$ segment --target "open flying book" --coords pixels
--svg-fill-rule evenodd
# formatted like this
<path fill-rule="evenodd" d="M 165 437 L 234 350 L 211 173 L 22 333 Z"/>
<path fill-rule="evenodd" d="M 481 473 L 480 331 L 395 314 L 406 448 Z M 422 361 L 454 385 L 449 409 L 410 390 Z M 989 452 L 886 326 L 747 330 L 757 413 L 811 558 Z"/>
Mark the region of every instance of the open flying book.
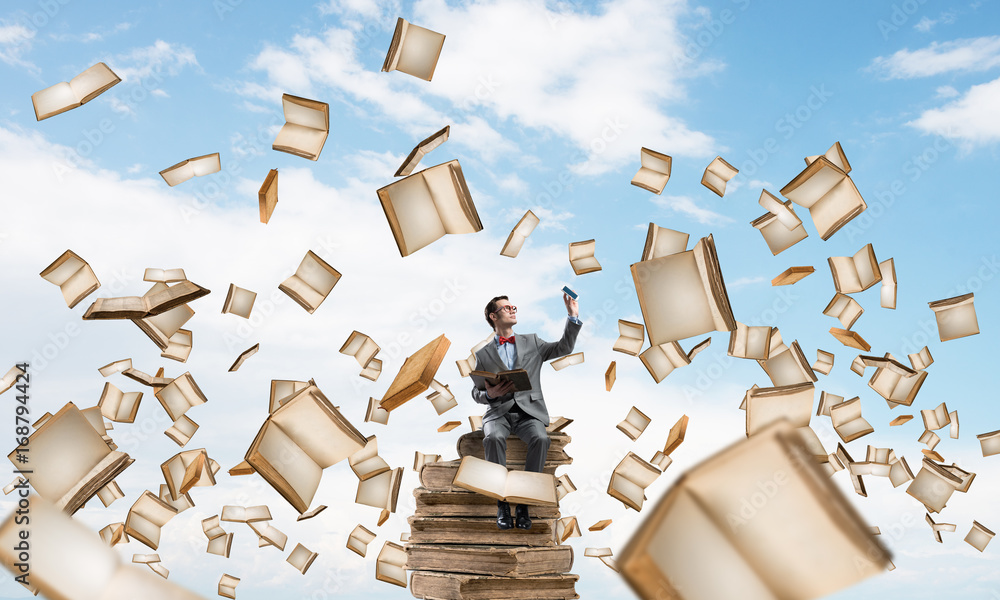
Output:
<path fill-rule="evenodd" d="M 648 260 L 667 256 L 685 251 L 689 240 L 689 234 L 662 227 L 650 221 L 642 254 L 640 261 Z"/>
<path fill-rule="evenodd" d="M 510 233 L 500 252 L 500 255 L 513 258 L 517 256 L 525 241 L 540 221 L 538 217 L 529 209 L 521 218 Z"/>
<path fill-rule="evenodd" d="M 419 143 L 413 148 L 397 171 L 393 175 L 397 177 L 410 175 L 416 166 L 420 163 L 421 159 L 433 150 L 448 140 L 450 129 L 450 124 L 433 134 Z"/>
<path fill-rule="evenodd" d="M 413 24 L 400 17 L 397 21 L 389 49 L 381 71 L 386 72 L 398 70 L 424 80 L 431 81 L 445 40 L 445 35 L 433 31 Z"/>
<path fill-rule="evenodd" d="M 595 256 L 596 242 L 593 238 L 589 240 L 574 242 L 570 243 L 568 248 L 569 254 L 569 261 L 576 275 L 580 275 L 603 270 Z"/>
<path fill-rule="evenodd" d="M 68 403 L 42 423 L 36 423 L 34 432 L 26 439 L 28 443 L 17 446 L 7 457 L 16 468 L 30 474 L 31 488 L 38 494 L 69 514 L 73 514 L 87 501 L 112 481 L 133 462 L 129 455 L 112 449 L 103 436 L 103 420 L 98 409 L 96 415 L 102 430 L 97 430 L 87 416 L 72 403 Z"/>
<path fill-rule="evenodd" d="M 974 305 L 974 293 L 969 293 L 964 295 L 928 303 L 930 308 L 934 311 L 939 333 L 940 341 L 947 341 L 980 333 Z"/>
<path fill-rule="evenodd" d="M 307 510 L 319 485 L 323 469 L 344 460 L 365 447 L 367 440 L 330 402 L 314 384 L 298 392 L 269 415 L 245 455 L 245 460 L 300 513 Z"/>
<path fill-rule="evenodd" d="M 713 331 L 733 331 L 736 326 L 715 248 L 713 239 L 710 235 L 700 240 L 691 250 L 631 264 L 631 270 L 642 312 L 648 338 L 651 345 L 660 345 Z"/>
<path fill-rule="evenodd" d="M 83 320 L 112 319 L 139 319 L 161 314 L 171 309 L 207 295 L 211 291 L 190 281 L 183 281 L 160 290 L 141 296 L 135 296 L 104 298 L 98 298 L 83 315 Z"/>
<path fill-rule="evenodd" d="M 618 563 L 624 578 L 641 599 L 668 598 L 691 600 L 715 600 L 723 598 L 809 599 L 822 597 L 884 571 L 890 554 L 870 533 L 866 523 L 818 465 L 793 426 L 782 421 L 741 442 L 734 444 L 685 472 L 662 497 L 620 553 Z M 752 506 L 747 499 L 759 495 L 765 499 Z"/>
<path fill-rule="evenodd" d="M 221 163 L 220 154 L 218 152 L 200 156 L 184 160 L 161 171 L 160 175 L 168 185 L 172 187 L 184 182 L 196 176 L 202 176 L 215 173 L 221 171 Z"/>
<path fill-rule="evenodd" d="M 483 228 L 458 160 L 453 160 L 420 171 L 379 189 L 377 193 L 400 253 L 404 258 L 448 234 L 462 234 L 480 232 Z"/>
<path fill-rule="evenodd" d="M 622 502 L 628 507 L 640 512 L 645 498 L 644 491 L 660 475 L 661 471 L 632 452 L 628 452 L 612 473 L 607 492 L 611 496 Z"/>
<path fill-rule="evenodd" d="M 667 155 L 642 147 L 640 153 L 641 167 L 631 181 L 631 184 L 656 194 L 661 194 L 670 177 L 672 158 Z"/>
<path fill-rule="evenodd" d="M 282 106 L 286 123 L 281 128 L 272 145 L 272 149 L 288 153 L 315 161 L 318 159 L 329 133 L 329 104 L 292 95 L 286 93 L 282 95 Z"/>
<path fill-rule="evenodd" d="M 32 94 L 32 102 L 37 122 L 50 117 L 83 105 L 101 94 L 122 80 L 103 62 L 98 62 L 75 77 L 68 82 L 61 82 Z"/>
<path fill-rule="evenodd" d="M 793 202 L 808 209 L 822 240 L 826 240 L 847 223 L 865 210 L 867 206 L 856 186 L 848 175 L 851 169 L 838 142 L 825 155 L 806 158 L 807 167 L 790 182 L 780 190 L 781 194 Z"/>
<path fill-rule="evenodd" d="M 720 197 L 724 196 L 727 182 L 733 178 L 740 171 L 718 156 L 705 169 L 701 182 L 704 186 L 714 192 Z"/>
<path fill-rule="evenodd" d="M 498 500 L 504 500 L 512 503 L 545 506 L 557 506 L 555 479 L 551 474 L 516 470 L 510 471 L 504 466 L 471 456 L 464 456 L 453 481 L 454 486 L 480 493 Z"/>
<path fill-rule="evenodd" d="M 526 391 L 531 390 L 531 382 L 525 369 L 516 369 L 514 370 L 502 371 L 498 373 L 494 373 L 489 371 L 472 371 L 470 375 L 476 377 L 481 377 L 492 385 L 496 385 L 502 381 L 511 381 L 515 387 L 515 391 Z"/>
<path fill-rule="evenodd" d="M 330 293 L 341 277 L 341 273 L 335 269 L 309 249 L 294 274 L 279 285 L 279 289 L 286 294 L 311 314 L 315 312 Z"/>
<path fill-rule="evenodd" d="M 69 308 L 73 308 L 84 298 L 99 288 L 100 283 L 90 265 L 79 256 L 70 250 L 67 250 L 41 272 L 40 277 L 60 287 L 60 289 Z"/>
<path fill-rule="evenodd" d="M 829 257 L 828 261 L 833 278 L 836 291 L 843 294 L 848 294 L 860 292 L 866 290 L 882 280 L 881 271 L 871 243 L 869 243 L 852 256 L 844 257 Z"/>

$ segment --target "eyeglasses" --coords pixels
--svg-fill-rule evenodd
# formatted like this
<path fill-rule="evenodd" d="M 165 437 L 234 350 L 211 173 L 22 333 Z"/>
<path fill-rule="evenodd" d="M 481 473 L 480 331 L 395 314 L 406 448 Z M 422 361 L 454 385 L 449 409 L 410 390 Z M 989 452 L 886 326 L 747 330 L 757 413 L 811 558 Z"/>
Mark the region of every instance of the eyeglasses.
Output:
<path fill-rule="evenodd" d="M 504 306 L 499 306 L 496 312 L 505 311 L 509 314 L 513 314 L 517 312 L 517 307 L 513 305 L 508 305 Z"/>

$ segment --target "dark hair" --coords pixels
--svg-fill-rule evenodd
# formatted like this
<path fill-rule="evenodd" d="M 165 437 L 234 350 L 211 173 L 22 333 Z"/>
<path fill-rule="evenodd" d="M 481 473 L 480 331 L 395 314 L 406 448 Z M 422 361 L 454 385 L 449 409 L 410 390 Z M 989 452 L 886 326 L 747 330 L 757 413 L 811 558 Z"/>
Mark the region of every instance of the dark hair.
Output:
<path fill-rule="evenodd" d="M 509 300 L 509 298 L 505 295 L 493 297 L 485 307 L 484 314 L 486 320 L 491 327 L 491 328 L 495 330 L 495 326 L 490 316 L 491 314 L 496 312 L 499 308 L 498 304 L 498 300 Z"/>

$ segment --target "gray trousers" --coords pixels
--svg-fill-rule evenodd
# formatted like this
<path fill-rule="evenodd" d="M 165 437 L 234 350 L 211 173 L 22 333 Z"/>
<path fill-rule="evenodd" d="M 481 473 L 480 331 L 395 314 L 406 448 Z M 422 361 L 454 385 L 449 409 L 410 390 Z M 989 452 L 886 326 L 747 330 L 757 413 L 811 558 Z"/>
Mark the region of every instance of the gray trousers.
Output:
<path fill-rule="evenodd" d="M 525 471 L 542 472 L 550 442 L 549 436 L 545 425 L 539 420 L 525 413 L 516 406 L 501 418 L 490 421 L 484 424 L 484 444 L 485 460 L 506 466 L 506 446 L 507 438 L 512 432 L 526 444 L 527 448 Z"/>

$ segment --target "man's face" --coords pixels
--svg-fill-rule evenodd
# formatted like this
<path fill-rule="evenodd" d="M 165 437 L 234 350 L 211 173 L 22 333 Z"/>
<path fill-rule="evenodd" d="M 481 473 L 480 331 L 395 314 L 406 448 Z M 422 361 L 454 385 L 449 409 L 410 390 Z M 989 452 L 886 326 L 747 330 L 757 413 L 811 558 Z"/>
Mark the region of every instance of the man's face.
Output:
<path fill-rule="evenodd" d="M 502 299 L 497 301 L 498 308 L 494 314 L 495 318 L 494 322 L 497 328 L 511 327 L 517 323 L 516 307 L 514 307 L 507 299 Z"/>

